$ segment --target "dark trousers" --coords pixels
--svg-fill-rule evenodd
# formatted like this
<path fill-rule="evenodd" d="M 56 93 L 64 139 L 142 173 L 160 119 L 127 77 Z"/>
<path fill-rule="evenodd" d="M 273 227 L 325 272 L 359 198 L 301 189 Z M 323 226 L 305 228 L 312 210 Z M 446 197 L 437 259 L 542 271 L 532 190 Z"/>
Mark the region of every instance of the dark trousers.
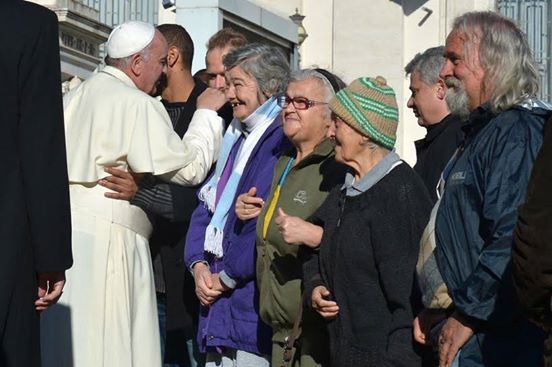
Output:
<path fill-rule="evenodd" d="M 3 333 L 0 337 L 1 342 L 0 359 L 0 367 L 36 367 L 40 366 L 40 347 L 39 324 L 39 316 L 35 309 L 34 303 L 37 297 L 37 282 L 33 264 L 32 257 L 29 249 L 29 253 L 24 253 L 17 267 L 16 283 L 12 289 L 12 293 L 9 302 L 5 323 L 1 329 Z"/>
<path fill-rule="evenodd" d="M 205 355 L 200 353 L 198 347 L 196 340 L 196 334 L 194 330 L 182 330 L 182 329 L 166 331 L 166 296 L 162 293 L 157 293 L 157 303 L 161 342 L 161 352 L 164 363 L 162 367 L 203 367 L 205 363 Z"/>

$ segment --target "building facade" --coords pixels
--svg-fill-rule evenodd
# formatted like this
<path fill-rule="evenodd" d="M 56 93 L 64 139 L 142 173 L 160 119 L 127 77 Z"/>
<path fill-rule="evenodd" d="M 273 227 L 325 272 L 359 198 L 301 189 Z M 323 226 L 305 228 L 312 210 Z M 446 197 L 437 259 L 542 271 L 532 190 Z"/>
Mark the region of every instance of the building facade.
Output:
<path fill-rule="evenodd" d="M 288 55 L 290 63 L 294 68 L 299 68 L 299 60 L 297 47 L 298 37 L 298 26 L 289 19 L 289 15 L 274 12 L 253 1 L 243 0 L 176 0 L 173 10 L 175 13 L 174 22 L 184 26 L 194 40 L 195 52 L 192 70 L 196 71 L 205 67 L 206 44 L 211 35 L 225 27 L 230 27 L 243 33 L 250 42 L 264 42 L 280 48 Z"/>
<path fill-rule="evenodd" d="M 443 44 L 455 17 L 467 11 L 480 10 L 495 10 L 515 20 L 526 33 L 541 72 L 541 98 L 550 102 L 552 90 L 552 66 L 550 62 L 550 45 L 552 0 L 288 0 L 33 0 L 54 9 L 60 21 L 60 38 L 63 79 L 68 81 L 75 77 L 86 79 L 100 62 L 103 55 L 101 45 L 106 39 L 112 27 L 128 19 L 137 19 L 155 24 L 176 23 L 185 26 L 195 43 L 194 71 L 203 68 L 207 41 L 212 34 L 224 27 L 230 26 L 244 33 L 250 41 L 263 41 L 279 47 L 288 54 L 292 67 L 322 67 L 334 72 L 348 82 L 358 77 L 383 75 L 396 92 L 400 110 L 400 120 L 396 150 L 410 165 L 415 163 L 415 152 L 413 142 L 425 134 L 424 129 L 418 126 L 412 112 L 405 106 L 410 95 L 409 82 L 404 73 L 404 67 L 416 54 L 428 48 Z M 304 16 L 301 28 L 289 18 L 297 12 Z M 306 40 L 299 44 L 307 33 Z"/>

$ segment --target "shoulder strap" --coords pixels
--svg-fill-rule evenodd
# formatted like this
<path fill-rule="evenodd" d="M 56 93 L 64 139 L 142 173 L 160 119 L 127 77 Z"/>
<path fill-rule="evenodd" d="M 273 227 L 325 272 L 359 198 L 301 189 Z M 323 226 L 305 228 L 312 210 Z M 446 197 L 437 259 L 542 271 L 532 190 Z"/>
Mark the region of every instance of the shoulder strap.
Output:
<path fill-rule="evenodd" d="M 299 329 L 301 325 L 302 321 L 304 300 L 305 298 L 305 293 L 303 293 L 301 299 L 301 306 L 295 319 L 292 331 L 291 331 L 290 335 L 285 338 L 284 344 L 283 357 L 281 367 L 289 367 L 292 361 L 293 355 L 293 350 L 296 341 L 299 335 Z"/>

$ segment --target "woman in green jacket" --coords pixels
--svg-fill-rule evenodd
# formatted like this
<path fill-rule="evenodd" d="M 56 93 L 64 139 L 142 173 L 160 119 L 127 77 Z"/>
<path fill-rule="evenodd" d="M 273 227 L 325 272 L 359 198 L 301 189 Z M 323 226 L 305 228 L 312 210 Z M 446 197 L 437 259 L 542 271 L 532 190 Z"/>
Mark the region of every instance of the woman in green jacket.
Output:
<path fill-rule="evenodd" d="M 266 203 L 255 195 L 255 187 L 241 195 L 236 202 L 236 214 L 244 221 L 259 216 L 257 223 L 257 282 L 260 293 L 260 316 L 273 330 L 272 366 L 282 366 L 286 338 L 297 338 L 287 366 L 300 367 L 311 367 L 328 365 L 328 345 L 327 334 L 323 319 L 309 308 L 300 315 L 302 308 L 302 258 L 309 255 L 310 248 L 303 246 L 289 246 L 290 239 L 284 238 L 280 232 L 281 226 L 292 225 L 292 221 L 287 220 L 288 216 L 307 218 L 319 207 L 333 187 L 344 182 L 345 167 L 334 161 L 334 141 L 328 138 L 333 125 L 328 103 L 333 96 L 344 84 L 340 79 L 325 70 L 317 69 L 307 69 L 296 72 L 279 102 L 283 110 L 283 131 L 293 144 L 294 148 L 281 157 L 276 165 L 270 193 Z M 302 317 L 301 328 L 293 330 L 294 322 Z"/>

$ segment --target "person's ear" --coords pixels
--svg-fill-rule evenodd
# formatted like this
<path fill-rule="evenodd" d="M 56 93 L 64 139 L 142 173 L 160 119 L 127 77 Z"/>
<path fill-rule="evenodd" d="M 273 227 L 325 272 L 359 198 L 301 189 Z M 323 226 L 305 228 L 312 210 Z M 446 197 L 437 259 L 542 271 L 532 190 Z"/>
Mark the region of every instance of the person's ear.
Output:
<path fill-rule="evenodd" d="M 447 88 L 443 80 L 441 79 L 439 79 L 435 86 L 436 90 L 436 94 L 439 99 L 444 100 L 446 96 Z"/>
<path fill-rule="evenodd" d="M 167 63 L 168 67 L 172 67 L 176 64 L 180 57 L 180 54 L 179 49 L 173 46 L 169 48 L 169 49 L 167 57 Z"/>
<path fill-rule="evenodd" d="M 134 55 L 133 55 L 129 63 L 130 68 L 132 72 L 135 76 L 139 76 L 142 74 L 144 65 L 144 60 L 142 55 L 138 53 Z"/>

